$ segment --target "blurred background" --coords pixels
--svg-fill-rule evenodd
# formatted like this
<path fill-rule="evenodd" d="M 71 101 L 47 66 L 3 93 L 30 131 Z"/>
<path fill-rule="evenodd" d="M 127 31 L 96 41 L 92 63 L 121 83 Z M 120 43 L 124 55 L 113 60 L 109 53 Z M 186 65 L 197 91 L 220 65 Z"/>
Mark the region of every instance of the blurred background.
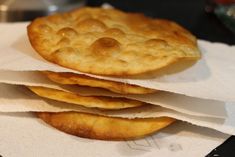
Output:
<path fill-rule="evenodd" d="M 18 0 L 0 0 L 0 22 L 30 21 L 36 17 L 42 16 L 57 12 L 61 12 L 81 7 L 86 5 L 91 6 L 100 6 L 105 3 L 110 4 L 116 8 L 126 11 L 131 12 L 141 12 L 148 16 L 153 17 L 160 18 L 164 18 L 175 21 L 189 30 L 200 39 L 208 40 L 214 42 L 222 42 L 234 45 L 235 43 L 235 0 L 85 0 Z"/>

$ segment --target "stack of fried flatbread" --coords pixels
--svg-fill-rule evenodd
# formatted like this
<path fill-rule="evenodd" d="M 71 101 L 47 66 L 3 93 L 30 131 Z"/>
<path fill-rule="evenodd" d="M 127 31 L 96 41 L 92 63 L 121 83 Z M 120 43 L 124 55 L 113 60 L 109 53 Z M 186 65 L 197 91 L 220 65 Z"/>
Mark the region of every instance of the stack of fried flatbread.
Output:
<path fill-rule="evenodd" d="M 91 8 L 86 7 L 69 12 L 53 15 L 36 19 L 28 27 L 28 35 L 32 46 L 44 59 L 57 64 L 83 73 L 114 77 L 120 77 L 144 75 L 183 60 L 196 60 L 200 58 L 200 53 L 197 47 L 196 38 L 186 30 L 177 24 L 167 20 L 148 18 L 141 14 L 125 13 L 115 9 Z M 71 112 L 51 113 L 45 112 L 37 114 L 40 118 L 50 125 L 67 133 L 82 137 L 98 139 L 113 140 L 121 140 L 142 137 L 167 126 L 176 120 L 170 117 L 152 118 L 142 118 L 130 119 L 109 117 L 85 113 Z M 42 87 L 37 87 L 29 86 L 28 88 L 33 92 L 42 97 L 82 106 L 89 108 L 97 108 L 103 110 L 127 110 L 130 108 L 137 108 L 144 105 L 150 105 L 143 102 L 121 98 L 117 98 L 101 96 L 84 96 L 76 93 L 63 91 Z M 90 76 L 72 73 L 61 73 L 46 71 L 41 73 L 46 76 L 51 80 L 59 84 L 77 86 L 84 86 L 96 88 L 103 88 L 112 92 L 123 94 L 144 94 L 156 92 L 160 92 L 153 89 L 90 77 Z"/>

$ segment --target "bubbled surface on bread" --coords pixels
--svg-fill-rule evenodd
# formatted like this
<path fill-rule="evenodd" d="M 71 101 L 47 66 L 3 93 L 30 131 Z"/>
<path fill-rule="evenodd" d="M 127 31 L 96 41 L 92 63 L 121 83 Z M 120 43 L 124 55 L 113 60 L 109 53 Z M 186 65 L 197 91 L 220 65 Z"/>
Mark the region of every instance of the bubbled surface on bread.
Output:
<path fill-rule="evenodd" d="M 201 54 L 198 50 L 195 37 L 182 27 L 173 22 L 159 19 L 153 19 L 146 17 L 141 14 L 126 13 L 113 9 L 91 8 L 84 7 L 67 13 L 53 15 L 36 19 L 28 27 L 28 34 L 31 44 L 38 53 L 46 59 L 59 65 L 83 72 L 94 74 L 119 76 L 128 75 L 135 75 L 159 69 L 176 61 L 180 58 L 199 59 Z"/>

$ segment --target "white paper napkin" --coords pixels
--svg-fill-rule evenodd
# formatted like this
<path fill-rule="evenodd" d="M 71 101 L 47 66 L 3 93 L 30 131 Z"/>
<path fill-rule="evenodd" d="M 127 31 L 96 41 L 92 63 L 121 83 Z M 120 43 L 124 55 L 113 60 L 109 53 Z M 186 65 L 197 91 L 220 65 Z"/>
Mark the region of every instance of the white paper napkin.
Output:
<path fill-rule="evenodd" d="M 29 90 L 24 87 L 20 86 L 3 84 L 0 84 L 0 111 L 3 112 L 31 112 L 29 111 L 38 112 L 43 111 L 54 112 L 73 111 L 91 113 L 109 116 L 117 117 L 134 118 L 138 117 L 140 118 L 155 117 L 159 117 L 166 116 L 175 118 L 180 120 L 185 121 L 198 126 L 211 128 L 227 134 L 235 135 L 235 104 L 226 104 L 225 107 L 228 113 L 228 117 L 226 118 L 203 117 L 199 116 L 194 116 L 183 113 L 177 112 L 173 110 L 165 108 L 160 107 L 155 105 L 151 106 L 146 106 L 138 108 L 127 109 L 125 110 L 109 111 L 93 109 L 89 109 L 78 105 L 69 104 L 50 100 L 39 97 L 34 94 Z"/>
<path fill-rule="evenodd" d="M 121 97 L 125 97 L 131 99 L 137 100 L 160 106 L 174 110 L 180 112 L 191 115 L 208 117 L 227 118 L 227 113 L 225 105 L 227 103 L 219 101 L 202 99 L 198 98 L 190 97 L 184 95 L 165 92 L 160 91 L 156 93 L 151 94 L 137 95 L 131 94 L 133 95 L 126 95 L 118 94 L 97 88 L 82 87 L 76 86 L 66 86 L 56 84 L 49 80 L 46 76 L 41 73 L 36 71 L 32 72 L 4 71 L 0 71 L 0 83 L 4 83 L 16 85 L 22 85 L 39 86 L 52 88 L 61 90 L 75 93 L 87 96 L 91 95 L 102 96 Z"/>
<path fill-rule="evenodd" d="M 191 156 L 193 157 L 204 156 L 211 150 L 224 141 L 229 136 L 206 128 L 194 126 L 181 122 L 173 125 L 154 135 L 141 140 L 122 142 L 110 142 L 89 140 L 73 137 L 45 126 L 35 118 L 31 117 L 30 113 L 14 113 L 10 114 L 4 113 L 0 113 L 0 127 L 2 131 L 0 137 L 4 144 L 0 146 L 0 154 L 4 156 L 67 156 L 65 155 L 74 156 L 80 155 L 87 156 L 139 156 L 143 157 L 162 156 Z M 211 106 L 198 116 L 191 116 L 201 110 L 194 106 L 193 112 L 188 108 L 191 98 L 180 95 L 181 94 L 194 97 L 227 101 L 235 101 L 235 83 L 234 79 L 235 73 L 235 46 L 229 46 L 218 43 L 212 43 L 204 41 L 199 41 L 199 46 L 202 51 L 202 59 L 191 67 L 183 71 L 176 73 L 172 73 L 169 70 L 166 75 L 157 75 L 159 77 L 119 79 L 90 75 L 94 77 L 108 79 L 138 85 L 146 87 L 179 93 L 176 97 L 173 95 L 174 100 L 179 96 L 178 102 L 184 97 L 187 103 L 183 104 L 179 103 L 174 110 L 158 107 L 154 107 L 152 114 L 147 107 L 141 114 L 133 110 L 131 115 L 128 113 L 105 113 L 113 116 L 134 117 L 143 117 L 144 113 L 146 117 L 156 116 L 156 112 L 160 116 L 171 116 L 200 126 L 209 127 L 230 134 L 235 134 L 235 104 L 229 103 L 214 106 L 210 103 Z M 31 48 L 26 35 L 26 27 L 27 23 L 16 23 L 14 24 L 0 24 L 0 31 L 1 35 L 0 40 L 0 70 L 21 71 L 29 71 L 48 70 L 60 72 L 78 72 L 55 65 L 44 60 Z M 83 111 L 81 107 L 70 106 L 63 103 L 54 104 L 55 102 L 39 98 L 20 86 L 15 86 L 0 84 L 0 110 L 3 112 L 33 111 L 68 111 L 72 110 Z M 215 107 L 214 117 L 217 116 L 221 118 L 206 117 L 209 108 L 213 109 Z M 162 107 L 170 102 L 166 99 L 161 99 L 160 104 Z M 50 83 L 47 84 L 53 88 L 58 88 Z M 222 106 L 223 112 L 219 112 L 219 106 Z M 144 98 L 140 98 L 149 101 L 152 99 Z M 5 83 L 13 83 L 14 79 L 11 81 Z M 203 105 L 198 102 L 198 106 Z M 4 82 L 4 76 L 1 81 Z M 168 108 L 172 107 L 169 104 Z M 176 111 L 185 112 L 180 113 Z"/>
<path fill-rule="evenodd" d="M 4 157 L 20 157 L 18 156 L 27 157 L 72 157 L 114 157 L 151 157 L 155 156 L 166 157 L 181 157 L 185 156 L 196 157 L 203 157 L 229 137 L 230 136 L 212 130 L 198 127 L 182 122 L 178 122 L 170 126 L 151 136 L 149 136 L 143 139 L 119 142 L 105 141 L 93 140 L 85 139 L 69 135 L 49 127 L 30 113 L 0 113 L 0 126 L 1 132 L 0 137 L 1 141 L 0 148 L 0 154 Z"/>
<path fill-rule="evenodd" d="M 232 78 L 235 78 L 235 46 L 230 46 L 219 43 L 212 43 L 200 40 L 198 43 L 202 53 L 202 58 L 197 63 L 186 69 L 177 73 L 173 73 L 167 69 L 167 74 L 154 76 L 150 78 L 140 79 L 139 78 L 121 79 L 91 75 L 91 76 L 106 79 L 118 81 L 142 86 L 157 89 L 183 94 L 194 97 L 212 99 L 226 101 L 235 101 L 235 80 Z M 0 59 L 0 70 L 27 71 L 44 70 L 48 70 L 60 72 L 71 72 L 80 73 L 75 71 L 47 62 L 40 57 L 31 47 L 26 34 L 26 29 L 27 23 L 15 24 L 0 24 L 0 29 L 2 33 L 0 40 L 0 45 L 1 49 L 0 54 L 2 56 Z"/>

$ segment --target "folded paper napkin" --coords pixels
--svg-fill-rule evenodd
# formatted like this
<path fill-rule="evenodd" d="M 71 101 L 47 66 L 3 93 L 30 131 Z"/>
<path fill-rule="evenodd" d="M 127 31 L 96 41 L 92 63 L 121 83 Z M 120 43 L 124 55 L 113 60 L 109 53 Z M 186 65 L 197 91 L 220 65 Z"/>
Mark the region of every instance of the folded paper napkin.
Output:
<path fill-rule="evenodd" d="M 199 40 L 198 43 L 202 53 L 202 58 L 197 63 L 186 69 L 173 74 L 171 70 L 163 74 L 159 74 L 145 78 L 137 78 L 121 79 L 108 77 L 104 77 L 93 75 L 89 75 L 94 77 L 112 80 L 126 83 L 139 85 L 145 87 L 177 93 L 189 96 L 210 99 L 225 101 L 235 101 L 235 80 L 232 78 L 235 78 L 235 46 L 230 46 L 219 43 L 212 43 L 205 41 Z M 81 73 L 47 62 L 38 55 L 32 48 L 26 34 L 26 27 L 29 23 L 17 23 L 15 24 L 1 24 L 1 30 L 0 46 L 2 50 L 0 53 L 1 56 L 0 61 L 0 70 L 24 71 L 47 70 L 62 72 L 70 72 Z"/>
<path fill-rule="evenodd" d="M 128 112 L 100 112 L 94 109 L 88 110 L 82 107 L 42 99 L 34 95 L 29 90 L 19 85 L 38 85 L 68 91 L 79 92 L 84 95 L 96 95 L 121 96 L 105 91 L 98 91 L 85 88 L 67 88 L 51 82 L 36 71 L 49 70 L 59 72 L 70 72 L 79 73 L 79 72 L 64 68 L 46 61 L 41 58 L 32 48 L 27 38 L 26 31 L 26 27 L 28 23 L 16 23 L 12 24 L 0 24 L 0 31 L 1 35 L 0 40 L 1 55 L 0 62 L 0 112 L 14 112 L 0 114 L 0 127 L 4 130 L 0 137 L 3 141 L 5 145 L 0 145 L 0 155 L 5 156 L 32 156 L 36 154 L 40 156 L 64 156 L 68 153 L 72 156 L 79 154 L 83 156 L 119 156 L 139 156 L 144 157 L 156 155 L 163 156 L 193 156 L 191 157 L 205 156 L 213 148 L 225 140 L 231 134 L 235 134 L 235 90 L 235 80 L 233 79 L 235 75 L 235 46 L 230 46 L 219 43 L 212 43 L 200 40 L 198 43 L 202 53 L 202 59 L 198 62 L 187 69 L 176 73 L 169 71 L 164 75 L 160 73 L 142 78 L 131 78 L 121 79 L 91 75 L 90 76 L 148 87 L 165 91 L 157 94 L 149 94 L 145 96 L 140 96 L 132 95 L 127 97 L 133 99 L 139 100 L 153 104 L 151 107 L 142 108 L 141 111 L 133 109 Z M 207 128 L 193 126 L 184 122 L 179 122 L 165 129 L 159 133 L 140 140 L 120 142 L 109 142 L 76 138 L 54 130 L 43 125 L 29 113 L 16 113 L 16 112 L 39 111 L 50 111 L 57 112 L 70 110 L 76 111 L 96 113 L 112 116 L 117 116 L 133 118 L 136 117 L 146 117 L 169 116 L 200 126 L 207 127 Z M 31 146 L 30 151 L 16 148 L 17 145 L 15 141 L 21 142 L 22 149 Z M 42 138 L 48 139 L 46 149 L 37 149 L 45 144 Z M 87 151 L 92 147 L 93 151 Z M 17 134 L 13 130 L 17 129 Z M 214 130 L 224 132 L 220 133 Z M 37 144 L 32 146 L 33 142 Z M 207 129 L 211 128 L 216 130 Z"/>

